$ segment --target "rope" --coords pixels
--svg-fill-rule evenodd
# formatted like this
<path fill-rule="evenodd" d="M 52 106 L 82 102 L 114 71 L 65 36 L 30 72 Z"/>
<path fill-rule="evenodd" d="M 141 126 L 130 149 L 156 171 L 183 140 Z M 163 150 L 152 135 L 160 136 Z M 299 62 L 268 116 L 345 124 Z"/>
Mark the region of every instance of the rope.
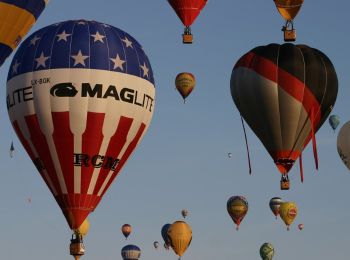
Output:
<path fill-rule="evenodd" d="M 246 146 L 247 155 L 249 168 L 249 173 L 250 175 L 252 171 L 251 166 L 250 157 L 248 144 L 247 139 L 246 132 L 243 119 L 241 115 L 241 120 L 244 133 L 245 140 Z"/>

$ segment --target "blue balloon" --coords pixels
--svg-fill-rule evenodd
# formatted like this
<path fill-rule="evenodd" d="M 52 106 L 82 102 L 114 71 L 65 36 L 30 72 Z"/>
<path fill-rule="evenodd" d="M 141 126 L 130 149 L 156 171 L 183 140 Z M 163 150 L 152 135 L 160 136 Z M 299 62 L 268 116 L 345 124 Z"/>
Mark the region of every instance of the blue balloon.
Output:
<path fill-rule="evenodd" d="M 138 260 L 140 258 L 141 252 L 140 248 L 138 246 L 129 244 L 131 245 L 124 246 L 121 251 L 122 258 L 125 260 Z"/>
<path fill-rule="evenodd" d="M 340 123 L 340 121 L 339 116 L 335 115 L 331 115 L 329 118 L 329 123 L 331 126 L 334 131 Z"/>
<path fill-rule="evenodd" d="M 161 232 L 161 234 L 164 240 L 165 244 L 169 246 L 170 245 L 170 241 L 168 236 L 168 232 L 167 234 L 169 227 L 172 225 L 168 223 L 169 224 L 166 224 L 162 227 Z"/>

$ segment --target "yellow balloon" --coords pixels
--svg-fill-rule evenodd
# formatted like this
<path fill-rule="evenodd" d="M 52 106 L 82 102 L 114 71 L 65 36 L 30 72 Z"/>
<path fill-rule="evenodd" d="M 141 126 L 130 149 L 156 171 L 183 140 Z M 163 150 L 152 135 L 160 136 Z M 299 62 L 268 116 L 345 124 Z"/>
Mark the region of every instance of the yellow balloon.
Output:
<path fill-rule="evenodd" d="M 176 76 L 175 83 L 177 89 L 183 98 L 185 100 L 187 96 L 191 93 L 195 86 L 196 82 L 195 78 L 193 74 L 186 72 L 182 72 L 184 73 L 181 73 Z"/>
<path fill-rule="evenodd" d="M 305 0 L 274 0 L 276 6 L 278 10 L 281 15 L 285 20 L 289 21 L 293 20 L 298 13 L 304 1 Z"/>
<path fill-rule="evenodd" d="M 79 226 L 78 231 L 82 236 L 85 236 L 89 231 L 90 225 L 88 219 L 86 218 L 83 223 Z"/>
<path fill-rule="evenodd" d="M 181 257 L 187 249 L 191 242 L 192 238 L 192 232 L 191 228 L 186 222 L 182 221 L 175 221 L 169 228 L 167 233 L 170 240 L 170 244 L 172 248 L 177 255 Z"/>
<path fill-rule="evenodd" d="M 288 231 L 289 229 L 289 227 L 293 222 L 297 215 L 298 211 L 297 205 L 293 202 L 282 202 L 280 206 L 279 213 L 281 218 L 285 223 L 287 226 Z"/>

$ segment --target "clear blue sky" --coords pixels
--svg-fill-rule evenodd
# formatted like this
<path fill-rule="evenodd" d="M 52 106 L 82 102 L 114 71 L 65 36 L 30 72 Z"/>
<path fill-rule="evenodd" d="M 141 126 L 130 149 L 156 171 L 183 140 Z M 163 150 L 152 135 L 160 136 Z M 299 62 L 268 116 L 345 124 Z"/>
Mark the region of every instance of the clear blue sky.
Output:
<path fill-rule="evenodd" d="M 239 114 L 232 100 L 229 89 L 229 80 L 233 66 L 239 57 L 256 46 L 282 41 L 281 27 L 283 22 L 272 1 L 235 1 L 227 0 L 209 1 L 206 7 L 193 25 L 194 45 L 181 44 L 182 25 L 166 0 L 94 0 L 51 0 L 30 33 L 53 23 L 70 19 L 89 19 L 111 24 L 133 35 L 143 46 L 152 64 L 156 85 L 156 106 L 154 116 L 147 134 L 98 207 L 90 216 L 91 229 L 85 240 L 86 250 L 85 260 L 99 259 L 104 260 L 121 259 L 120 249 L 128 243 L 134 243 L 142 249 L 141 259 L 178 259 L 172 251 L 154 250 L 152 243 L 156 240 L 163 244 L 160 232 L 162 225 L 181 218 L 180 212 L 183 207 L 189 209 L 190 215 L 187 220 L 193 230 L 193 242 L 182 258 L 192 260 L 234 259 L 249 260 L 260 259 L 258 252 L 261 244 L 268 241 L 276 247 L 275 260 L 313 259 L 322 260 L 348 260 L 350 238 L 349 173 L 336 152 L 336 135 L 326 122 L 317 134 L 320 168 L 316 173 L 310 146 L 303 153 L 305 181 L 302 185 L 299 179 L 298 163 L 290 172 L 292 190 L 283 192 L 279 188 L 279 173 L 261 143 L 247 126 L 247 132 L 250 145 L 253 171 L 252 177 L 248 175 L 244 140 Z M 8 260 L 70 259 L 68 247 L 71 233 L 59 208 L 14 133 L 8 119 L 5 100 L 5 86 L 12 55 L 0 69 L 1 89 L 0 177 L 0 258 Z M 339 115 L 343 123 L 349 120 L 350 74 L 348 12 L 350 7 L 348 1 L 340 0 L 335 4 L 327 0 L 307 1 L 295 21 L 298 35 L 297 43 L 306 44 L 322 51 L 332 60 L 338 74 L 339 91 L 334 113 Z M 275 220 L 268 206 L 269 199 L 275 196 L 294 201 L 299 205 L 299 214 L 291 231 L 287 232 L 281 220 Z M 233 195 L 244 195 L 250 203 L 249 211 L 238 233 L 226 211 L 226 200 Z M 197 86 L 184 105 L 180 96 L 174 89 L 174 79 L 177 73 L 188 70 L 197 76 Z M 134 229 L 128 240 L 124 240 L 119 228 L 125 223 L 130 223 Z M 15 158 L 10 159 L 8 152 L 12 139 L 16 150 Z M 298 222 L 305 225 L 303 232 L 297 229 Z M 232 152 L 232 159 L 227 158 L 228 152 Z"/>

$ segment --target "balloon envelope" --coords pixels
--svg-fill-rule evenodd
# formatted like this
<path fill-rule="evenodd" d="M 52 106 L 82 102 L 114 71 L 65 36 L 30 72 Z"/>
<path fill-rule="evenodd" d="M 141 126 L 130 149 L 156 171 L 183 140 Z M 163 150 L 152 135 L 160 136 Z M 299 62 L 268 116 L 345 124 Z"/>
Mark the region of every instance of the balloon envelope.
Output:
<path fill-rule="evenodd" d="M 127 245 L 122 248 L 121 253 L 123 260 L 137 260 L 139 259 L 141 255 L 141 251 L 139 247 L 135 245 Z"/>
<path fill-rule="evenodd" d="M 282 202 L 280 206 L 279 212 L 281 218 L 287 226 L 289 230 L 289 227 L 294 221 L 297 216 L 298 212 L 298 210 L 297 206 L 295 202 Z"/>
<path fill-rule="evenodd" d="M 6 59 L 19 44 L 34 24 L 46 6 L 49 0 L 32 0 L 28 1 L 18 0 L 0 0 L 0 67 Z"/>
<path fill-rule="evenodd" d="M 175 83 L 177 89 L 183 98 L 185 100 L 193 90 L 195 86 L 196 83 L 195 78 L 193 74 L 186 72 L 182 72 L 184 73 L 181 73 L 176 76 Z"/>
<path fill-rule="evenodd" d="M 304 1 L 305 0 L 274 0 L 276 6 L 278 10 L 281 15 L 285 20 L 289 21 L 293 20 L 298 13 Z"/>
<path fill-rule="evenodd" d="M 187 215 L 188 217 L 188 213 L 189 213 L 187 209 L 183 209 L 181 212 L 182 215 L 185 219 L 186 217 Z"/>
<path fill-rule="evenodd" d="M 232 219 L 237 226 L 236 229 L 238 230 L 240 224 L 243 219 L 247 213 L 249 207 L 248 202 L 245 197 L 241 196 L 232 196 L 227 202 L 227 210 Z"/>
<path fill-rule="evenodd" d="M 294 45 L 289 43 L 281 45 L 277 44 L 271 44 L 254 48 L 238 60 L 232 72 L 230 85 L 233 100 L 241 115 L 264 145 L 281 173 L 287 174 L 306 146 L 327 118 L 335 103 L 338 90 L 338 82 L 335 70 L 330 60 L 319 50 L 303 45 Z"/>
<path fill-rule="evenodd" d="M 159 245 L 159 242 L 157 241 L 156 240 L 153 244 L 155 249 L 157 249 Z"/>
<path fill-rule="evenodd" d="M 192 238 L 192 232 L 191 228 L 186 222 L 182 221 L 177 221 L 170 225 L 167 233 L 170 241 L 170 244 L 172 248 L 177 255 L 181 257 L 185 252 L 189 246 L 191 242 Z"/>
<path fill-rule="evenodd" d="M 122 232 L 126 239 L 128 237 L 132 231 L 132 229 L 131 225 L 127 224 L 124 224 L 121 229 Z"/>
<path fill-rule="evenodd" d="M 276 217 L 279 215 L 279 210 L 281 202 L 282 204 L 282 199 L 278 197 L 274 197 L 270 200 L 269 205 L 271 210 Z"/>
<path fill-rule="evenodd" d="M 331 115 L 329 118 L 329 123 L 331 126 L 334 131 L 338 126 L 340 123 L 340 121 L 339 116 L 335 115 Z"/>
<path fill-rule="evenodd" d="M 270 243 L 264 243 L 260 248 L 260 255 L 263 260 L 272 260 L 273 257 L 275 252 L 273 245 Z"/>
<path fill-rule="evenodd" d="M 337 150 L 339 155 L 346 167 L 350 170 L 350 120 L 343 125 L 339 131 L 337 139 Z"/>
<path fill-rule="evenodd" d="M 177 15 L 185 26 L 187 27 L 191 26 L 199 14 L 206 4 L 208 0 L 168 0 L 168 2 L 172 7 L 175 11 Z"/>
<path fill-rule="evenodd" d="M 304 226 L 303 224 L 299 224 L 298 226 L 299 230 L 303 230 Z"/>
<path fill-rule="evenodd" d="M 94 21 L 76 20 L 53 24 L 35 32 L 23 42 L 14 57 L 8 74 L 7 91 L 7 106 L 10 120 L 21 142 L 61 208 L 71 229 L 78 228 L 91 211 L 95 209 L 105 193 L 128 159 L 146 132 L 153 114 L 155 89 L 152 71 L 149 61 L 140 44 L 131 36 L 125 32 L 112 26 Z M 21 98 L 15 93 L 21 93 Z"/>

